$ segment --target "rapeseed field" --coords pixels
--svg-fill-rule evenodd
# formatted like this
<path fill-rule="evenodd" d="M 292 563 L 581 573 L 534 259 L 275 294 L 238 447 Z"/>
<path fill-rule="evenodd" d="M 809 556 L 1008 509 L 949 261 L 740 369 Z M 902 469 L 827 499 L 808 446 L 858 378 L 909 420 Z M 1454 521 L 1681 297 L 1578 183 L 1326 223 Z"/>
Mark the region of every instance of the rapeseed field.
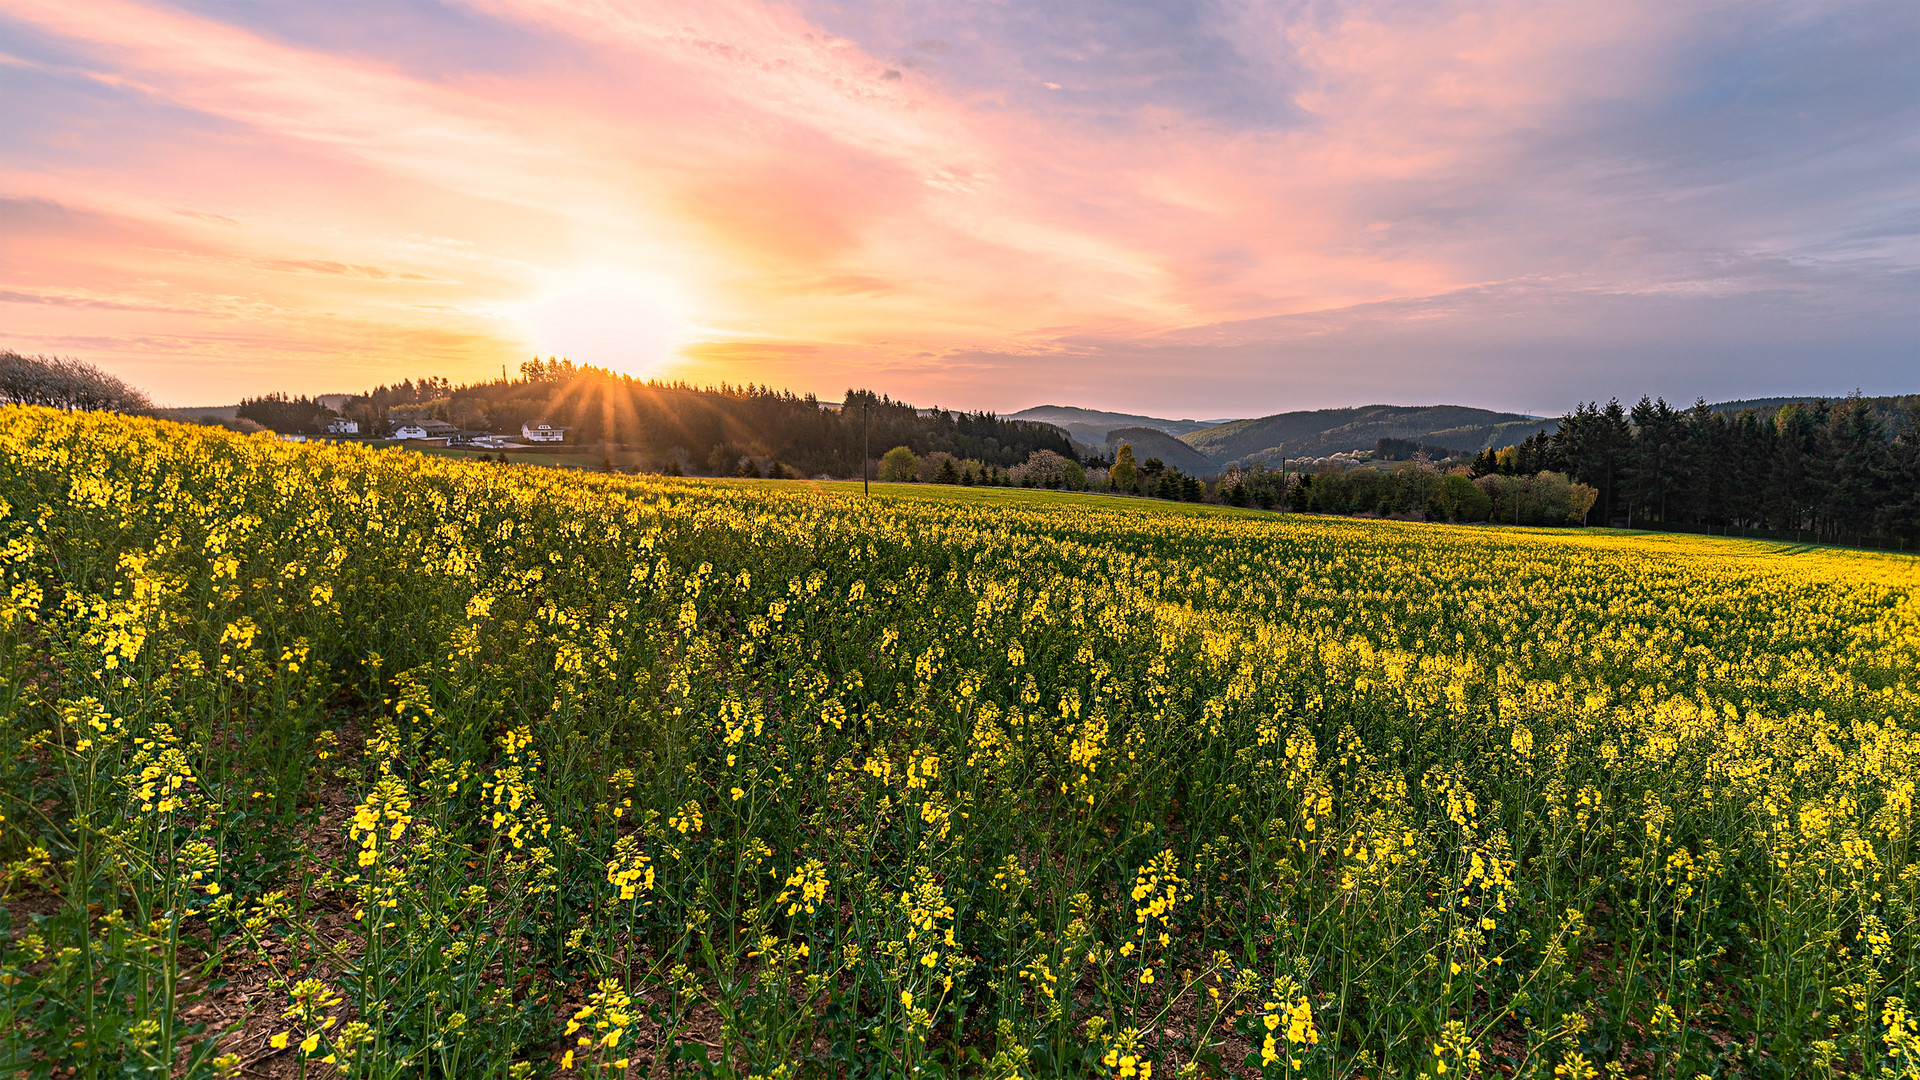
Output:
<path fill-rule="evenodd" d="M 1914 784 L 1920 773 L 1920 575 L 1911 559 L 1738 542 L 1197 512 L 1115 500 L 873 498 L 827 489 L 610 477 L 272 441 L 156 422 L 15 408 L 0 411 L 0 1071 L 36 1076 L 1439 1077 L 1920 1077 Z"/>

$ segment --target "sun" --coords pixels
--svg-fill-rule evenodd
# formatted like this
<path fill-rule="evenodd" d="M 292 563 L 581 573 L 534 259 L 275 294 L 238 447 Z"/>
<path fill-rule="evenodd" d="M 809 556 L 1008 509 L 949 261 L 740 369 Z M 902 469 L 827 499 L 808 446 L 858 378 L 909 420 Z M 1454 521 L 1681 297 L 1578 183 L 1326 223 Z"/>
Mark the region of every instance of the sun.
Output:
<path fill-rule="evenodd" d="M 557 356 L 634 375 L 653 374 L 676 359 L 689 325 L 689 303 L 673 283 L 619 267 L 588 267 L 555 276 L 522 310 L 527 334 L 537 354 Z"/>

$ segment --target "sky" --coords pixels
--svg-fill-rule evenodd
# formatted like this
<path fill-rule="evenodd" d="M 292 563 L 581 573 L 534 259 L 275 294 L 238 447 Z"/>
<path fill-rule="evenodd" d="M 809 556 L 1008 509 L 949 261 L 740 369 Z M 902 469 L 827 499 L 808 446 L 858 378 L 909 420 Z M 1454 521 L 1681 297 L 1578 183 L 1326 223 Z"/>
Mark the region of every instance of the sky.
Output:
<path fill-rule="evenodd" d="M 474 381 L 550 354 L 647 377 L 769 385 L 833 399 L 858 385 L 918 404 L 1008 412 L 1045 403 L 1204 419 L 1373 403 L 1459 403 L 1552 416 L 1584 400 L 1920 392 L 1920 3 L 958 3 L 540 0 L 0 1 L 0 347 L 91 360 L 172 405 L 220 404 L 267 392 L 345 393 L 424 374 Z"/>

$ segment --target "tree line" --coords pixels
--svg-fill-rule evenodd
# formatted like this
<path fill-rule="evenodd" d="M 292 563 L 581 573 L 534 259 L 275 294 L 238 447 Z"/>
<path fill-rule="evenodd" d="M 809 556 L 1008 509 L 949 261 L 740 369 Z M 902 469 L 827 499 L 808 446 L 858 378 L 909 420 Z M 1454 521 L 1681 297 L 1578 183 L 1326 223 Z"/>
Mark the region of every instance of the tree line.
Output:
<path fill-rule="evenodd" d="M 1529 476 L 1544 471 L 1563 473 L 1597 490 L 1594 524 L 1792 532 L 1828 542 L 1872 537 L 1920 539 L 1920 397 L 1870 399 L 1855 395 L 1839 400 L 1824 399 L 1729 411 L 1710 408 L 1702 399 L 1689 409 L 1675 409 L 1663 400 L 1643 398 L 1629 410 L 1613 399 L 1603 406 L 1589 401 L 1565 416 L 1554 433 L 1532 436 L 1517 446 L 1482 453 L 1473 463 L 1473 475 Z"/>
<path fill-rule="evenodd" d="M 877 480 L 893 482 L 995 486 L 1132 494 L 1175 501 L 1220 502 L 1225 488 L 1188 474 L 1153 457 L 1137 463 L 1131 444 L 1121 443 L 1112 462 L 1093 456 L 1079 461 L 1050 449 L 1033 450 L 1024 462 L 1003 468 L 976 459 L 960 458 L 940 450 L 918 456 L 908 445 L 895 446 L 880 458 Z"/>
<path fill-rule="evenodd" d="M 1230 471 L 1217 485 L 1218 500 L 1229 505 L 1344 515 L 1361 515 L 1440 521 L 1547 526 L 1579 525 L 1585 521 L 1598 492 L 1562 474 L 1544 471 L 1531 475 L 1486 475 L 1474 478 L 1463 465 L 1444 470 L 1424 460 L 1393 469 L 1327 467 L 1311 473 L 1269 470 L 1264 464 Z"/>
<path fill-rule="evenodd" d="M 925 411 L 868 390 L 849 390 L 836 408 L 808 396 L 752 384 L 699 387 L 680 381 L 644 380 L 558 358 L 524 362 L 517 376 L 455 386 L 437 377 L 384 386 L 347 400 L 340 413 L 361 422 L 362 433 L 379 434 L 398 416 L 431 416 L 465 428 L 515 434 L 523 424 L 544 422 L 567 428 L 566 442 L 586 448 L 624 448 L 642 451 L 668 471 L 736 475 L 861 475 L 863 464 L 890 447 L 904 445 L 917 455 L 943 453 L 1005 471 L 1043 449 L 1073 460 L 1071 439 L 1050 425 L 1004 419 L 989 412 Z M 304 399 L 283 399 L 272 407 L 302 409 Z"/>
<path fill-rule="evenodd" d="M 338 414 L 307 397 L 292 397 L 283 393 L 271 393 L 257 398 L 242 398 L 236 411 L 236 418 L 253 422 L 263 428 L 279 433 L 302 434 L 315 434 L 325 431 L 328 423 Z"/>

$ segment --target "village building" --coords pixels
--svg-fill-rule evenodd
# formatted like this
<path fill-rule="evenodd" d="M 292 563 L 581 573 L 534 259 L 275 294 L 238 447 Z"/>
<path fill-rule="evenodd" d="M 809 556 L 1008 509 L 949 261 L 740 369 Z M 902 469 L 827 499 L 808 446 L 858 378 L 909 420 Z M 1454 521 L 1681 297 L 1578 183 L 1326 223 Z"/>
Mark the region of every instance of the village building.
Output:
<path fill-rule="evenodd" d="M 565 434 L 568 428 L 563 426 L 555 426 L 543 419 L 533 423 L 523 424 L 521 429 L 522 437 L 532 443 L 559 443 L 564 441 Z"/>
<path fill-rule="evenodd" d="M 396 426 L 391 438 L 405 440 L 436 439 L 445 439 L 457 433 L 459 429 L 450 423 L 435 419 L 406 421 Z"/>

